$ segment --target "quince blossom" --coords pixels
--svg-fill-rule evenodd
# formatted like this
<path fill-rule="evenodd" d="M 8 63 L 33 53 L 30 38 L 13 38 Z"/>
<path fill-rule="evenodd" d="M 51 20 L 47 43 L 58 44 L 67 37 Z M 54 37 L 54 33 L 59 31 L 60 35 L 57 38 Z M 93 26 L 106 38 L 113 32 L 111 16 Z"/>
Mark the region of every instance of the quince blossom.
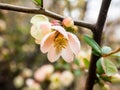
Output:
<path fill-rule="evenodd" d="M 53 62 L 59 59 L 60 56 L 62 56 L 62 57 L 66 62 L 70 62 L 73 61 L 74 57 L 74 56 L 78 54 L 80 50 L 80 43 L 78 39 L 73 33 L 69 32 L 67 32 L 56 20 L 54 23 L 50 23 L 47 17 L 46 17 L 42 15 L 38 15 L 34 16 L 31 20 L 31 22 L 33 25 L 31 29 L 31 35 L 35 38 L 36 42 L 36 43 L 40 44 L 40 46 L 41 52 L 46 53 L 48 52 L 47 56 L 49 61 Z M 63 20 L 63 25 L 69 24 L 67 25 L 69 26 L 74 26 L 74 23 L 72 19 L 70 18 L 68 18 Z"/>
<path fill-rule="evenodd" d="M 64 28 L 60 26 L 52 26 L 52 29 L 55 31 L 51 32 L 44 37 L 41 42 L 41 48 L 40 48 L 43 53 L 47 53 L 48 52 L 47 56 L 49 60 L 49 61 L 53 62 L 59 59 L 60 56 L 62 56 L 62 57 L 66 62 L 70 62 L 73 61 L 74 57 L 74 56 L 78 54 L 80 50 L 80 43 L 77 37 L 73 34 L 69 32 L 66 32 Z"/>

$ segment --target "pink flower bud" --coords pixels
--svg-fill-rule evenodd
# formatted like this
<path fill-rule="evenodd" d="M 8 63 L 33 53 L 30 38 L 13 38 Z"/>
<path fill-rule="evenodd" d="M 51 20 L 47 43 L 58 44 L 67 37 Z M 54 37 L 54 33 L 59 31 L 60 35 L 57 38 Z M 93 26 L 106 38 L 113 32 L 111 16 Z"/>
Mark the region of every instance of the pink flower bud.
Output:
<path fill-rule="evenodd" d="M 73 18 L 67 17 L 69 18 L 65 18 L 62 22 L 62 24 L 66 27 L 73 27 L 74 23 L 75 22 L 71 19 Z"/>

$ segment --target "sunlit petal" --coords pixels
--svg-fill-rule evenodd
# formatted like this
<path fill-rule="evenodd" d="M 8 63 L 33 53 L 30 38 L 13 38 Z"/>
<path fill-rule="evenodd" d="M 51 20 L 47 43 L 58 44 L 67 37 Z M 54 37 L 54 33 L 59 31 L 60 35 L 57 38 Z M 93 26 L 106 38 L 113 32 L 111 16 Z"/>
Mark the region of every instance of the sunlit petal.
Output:
<path fill-rule="evenodd" d="M 31 28 L 31 32 L 30 32 L 33 38 L 34 37 L 36 39 L 40 39 L 42 35 L 41 32 L 40 28 L 38 31 L 35 25 L 34 24 Z"/>
<path fill-rule="evenodd" d="M 37 15 L 33 16 L 30 22 L 33 24 L 36 24 L 44 22 L 48 22 L 49 21 L 47 17 L 43 15 Z"/>
<path fill-rule="evenodd" d="M 77 55 L 80 51 L 80 42 L 78 38 L 76 38 L 78 37 L 73 34 L 69 32 L 68 33 L 68 40 L 70 47 L 75 55 Z"/>

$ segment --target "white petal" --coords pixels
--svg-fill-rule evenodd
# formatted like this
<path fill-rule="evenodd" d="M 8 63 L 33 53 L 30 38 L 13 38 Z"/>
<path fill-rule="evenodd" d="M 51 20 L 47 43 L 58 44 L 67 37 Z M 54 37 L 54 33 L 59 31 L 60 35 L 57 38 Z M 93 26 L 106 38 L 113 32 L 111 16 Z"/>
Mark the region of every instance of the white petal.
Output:
<path fill-rule="evenodd" d="M 39 31 L 34 24 L 31 28 L 31 32 L 30 32 L 33 38 L 34 37 L 36 39 L 41 39 L 42 36 L 40 28 Z"/>
<path fill-rule="evenodd" d="M 63 49 L 61 55 L 66 62 L 70 62 L 73 61 L 74 57 L 74 55 L 70 47 L 68 45 L 67 47 Z"/>
<path fill-rule="evenodd" d="M 77 55 L 80 51 L 80 42 L 78 38 L 76 38 L 78 37 L 73 34 L 69 32 L 68 33 L 68 40 L 70 47 L 75 55 Z"/>
<path fill-rule="evenodd" d="M 49 22 L 48 18 L 46 16 L 42 15 L 37 15 L 33 16 L 30 22 L 33 24 L 37 24 L 43 22 Z"/>
<path fill-rule="evenodd" d="M 57 31 L 63 35 L 67 40 L 68 38 L 68 36 L 66 30 L 61 26 L 52 26 L 52 30 L 53 29 Z"/>
<path fill-rule="evenodd" d="M 48 59 L 50 62 L 54 62 L 59 59 L 61 53 L 57 53 L 55 47 L 53 45 L 49 50 L 47 55 Z"/>
<path fill-rule="evenodd" d="M 48 52 L 48 51 L 53 43 L 53 42 L 55 35 L 55 30 L 54 32 L 50 32 L 50 33 L 44 36 L 40 44 L 41 45 L 40 50 L 41 48 L 41 52 L 45 53 Z"/>

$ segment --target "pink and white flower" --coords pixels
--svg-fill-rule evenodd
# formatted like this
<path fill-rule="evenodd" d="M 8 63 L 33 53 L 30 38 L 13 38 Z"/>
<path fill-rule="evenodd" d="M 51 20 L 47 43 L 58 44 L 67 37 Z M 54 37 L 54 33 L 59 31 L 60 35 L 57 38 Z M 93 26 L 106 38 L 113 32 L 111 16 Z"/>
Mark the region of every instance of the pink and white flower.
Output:
<path fill-rule="evenodd" d="M 34 77 L 37 81 L 42 82 L 50 77 L 50 76 L 53 72 L 54 71 L 54 67 L 50 64 L 46 64 L 48 65 L 43 65 L 42 67 L 37 69 L 34 74 Z"/>
<path fill-rule="evenodd" d="M 60 26 L 54 26 L 50 27 L 55 31 L 49 33 L 46 35 L 45 36 L 42 40 L 41 42 L 41 46 L 40 48 L 43 53 L 47 53 L 48 52 L 47 56 L 49 60 L 49 61 L 53 62 L 59 59 L 60 56 L 62 56 L 62 57 L 66 62 L 70 62 L 73 61 L 74 57 L 74 56 L 78 54 L 80 50 L 80 43 L 77 37 L 73 34 L 69 32 L 66 32 L 64 28 Z"/>

